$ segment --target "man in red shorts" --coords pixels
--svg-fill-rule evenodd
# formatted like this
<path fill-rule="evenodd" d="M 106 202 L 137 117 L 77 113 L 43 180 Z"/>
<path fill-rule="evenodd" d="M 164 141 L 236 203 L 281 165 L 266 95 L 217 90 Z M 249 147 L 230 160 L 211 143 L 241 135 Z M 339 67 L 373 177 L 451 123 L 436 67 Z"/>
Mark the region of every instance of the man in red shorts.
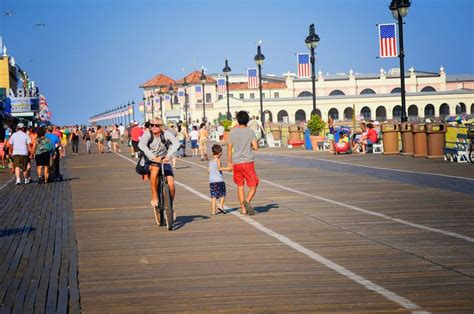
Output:
<path fill-rule="evenodd" d="M 258 150 L 258 144 L 255 132 L 247 127 L 250 118 L 246 111 L 241 111 L 237 113 L 237 118 L 238 126 L 232 129 L 229 135 L 229 141 L 227 150 L 229 166 L 233 166 L 233 171 L 234 181 L 238 188 L 238 196 L 241 206 L 241 210 L 242 214 L 254 215 L 255 211 L 251 204 L 251 202 L 256 192 L 259 181 L 255 171 L 253 150 Z M 249 190 L 247 196 L 245 196 L 244 184 L 246 184 Z"/>

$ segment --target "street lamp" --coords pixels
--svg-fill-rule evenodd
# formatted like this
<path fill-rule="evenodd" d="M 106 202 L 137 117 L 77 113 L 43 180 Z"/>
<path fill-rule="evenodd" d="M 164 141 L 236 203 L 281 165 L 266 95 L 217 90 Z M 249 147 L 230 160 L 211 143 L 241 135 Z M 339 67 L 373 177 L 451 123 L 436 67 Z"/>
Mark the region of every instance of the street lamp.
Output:
<path fill-rule="evenodd" d="M 261 52 L 261 48 L 259 44 L 257 47 L 257 55 L 255 55 L 254 60 L 258 67 L 259 75 L 259 82 L 260 102 L 261 122 L 263 127 L 265 126 L 264 121 L 263 102 L 262 84 L 261 71 L 261 67 L 264 62 L 265 58 L 265 57 Z"/>
<path fill-rule="evenodd" d="M 173 98 L 172 100 L 174 91 L 172 84 L 171 82 L 168 89 L 168 90 L 170 98 L 170 107 L 172 111 L 173 109 Z"/>
<path fill-rule="evenodd" d="M 312 69 L 312 73 L 311 77 L 312 81 L 312 85 L 313 105 L 313 109 L 312 113 L 315 113 L 316 109 L 316 98 L 315 77 L 315 48 L 316 48 L 318 44 L 320 39 L 318 35 L 315 32 L 315 28 L 313 23 L 309 27 L 309 35 L 306 37 L 305 42 L 307 46 L 311 53 L 310 61 L 311 63 Z"/>
<path fill-rule="evenodd" d="M 392 16 L 398 21 L 399 39 L 399 43 L 400 51 L 399 55 L 400 63 L 400 69 L 401 91 L 402 113 L 401 118 L 401 122 L 406 122 L 407 120 L 406 110 L 405 87 L 404 57 L 403 34 L 403 19 L 408 13 L 408 9 L 411 4 L 410 0 L 392 0 L 388 8 L 392 11 Z"/>
<path fill-rule="evenodd" d="M 135 104 L 133 98 L 132 101 L 131 106 L 132 110 L 133 120 L 135 120 L 135 106 L 134 108 Z M 127 108 L 128 114 L 130 114 L 129 109 L 130 108 Z M 129 119 L 130 121 L 130 117 L 129 115 Z"/>
<path fill-rule="evenodd" d="M 154 94 L 150 95 L 151 103 L 152 115 L 151 119 L 154 119 L 155 108 L 154 103 L 154 95 L 152 95 Z"/>
<path fill-rule="evenodd" d="M 185 113 L 186 129 L 188 126 L 188 113 L 187 108 L 188 110 L 187 99 L 187 88 L 188 84 L 185 76 L 183 84 L 184 90 L 184 101 Z"/>
<path fill-rule="evenodd" d="M 144 108 L 144 123 L 146 122 L 147 108 L 146 98 L 144 97 L 142 98 L 144 107 L 143 110 Z"/>
<path fill-rule="evenodd" d="M 201 72 L 200 81 L 202 85 L 202 92 L 203 110 L 203 123 L 206 123 L 205 104 L 205 89 L 204 91 L 206 81 L 206 77 L 204 73 L 204 69 L 202 69 Z"/>
<path fill-rule="evenodd" d="M 163 90 L 161 86 L 158 93 L 159 94 L 160 102 L 160 106 L 161 118 L 164 123 L 163 103 L 162 105 L 162 103 L 164 91 Z"/>
<path fill-rule="evenodd" d="M 227 120 L 231 120 L 230 106 L 229 99 L 229 84 L 228 75 L 231 71 L 231 69 L 228 65 L 228 61 L 229 60 L 225 59 L 225 66 L 223 69 L 226 79 L 226 83 L 227 101 Z"/>

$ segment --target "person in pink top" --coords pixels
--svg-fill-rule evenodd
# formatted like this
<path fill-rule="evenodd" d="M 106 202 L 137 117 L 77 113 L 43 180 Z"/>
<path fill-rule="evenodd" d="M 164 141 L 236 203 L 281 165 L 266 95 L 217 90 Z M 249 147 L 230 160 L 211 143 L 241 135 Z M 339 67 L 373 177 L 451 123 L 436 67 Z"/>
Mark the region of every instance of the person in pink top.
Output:
<path fill-rule="evenodd" d="M 131 141 L 133 149 L 135 156 L 135 158 L 138 158 L 138 154 L 139 150 L 138 145 L 140 137 L 143 135 L 144 131 L 141 127 L 138 126 L 138 122 L 134 122 L 134 126 L 132 128 L 130 132 L 131 134 Z"/>

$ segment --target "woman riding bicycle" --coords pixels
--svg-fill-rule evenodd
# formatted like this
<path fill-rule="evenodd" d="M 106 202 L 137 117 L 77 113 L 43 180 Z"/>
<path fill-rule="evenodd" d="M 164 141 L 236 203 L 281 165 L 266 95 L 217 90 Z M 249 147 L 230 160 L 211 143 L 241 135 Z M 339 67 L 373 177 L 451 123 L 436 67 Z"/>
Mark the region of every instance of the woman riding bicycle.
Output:
<path fill-rule="evenodd" d="M 172 200 L 174 200 L 175 192 L 174 178 L 172 168 L 169 163 L 172 157 L 175 156 L 179 148 L 180 144 L 176 137 L 169 132 L 163 129 L 163 123 L 161 119 L 153 118 L 150 124 L 150 131 L 145 131 L 139 141 L 138 146 L 148 160 L 151 192 L 152 196 L 151 205 L 154 207 L 158 206 L 158 195 L 157 190 L 158 176 L 161 169 L 161 163 L 164 163 L 164 170 L 170 190 Z"/>

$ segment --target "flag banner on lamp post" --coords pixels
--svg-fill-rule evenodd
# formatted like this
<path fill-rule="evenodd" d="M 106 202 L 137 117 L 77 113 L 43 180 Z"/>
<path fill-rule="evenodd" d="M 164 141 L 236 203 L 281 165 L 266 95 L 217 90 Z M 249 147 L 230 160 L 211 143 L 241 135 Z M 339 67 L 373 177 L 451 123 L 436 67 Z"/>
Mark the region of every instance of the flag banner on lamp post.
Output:
<path fill-rule="evenodd" d="M 380 52 L 379 54 L 380 58 L 389 58 L 398 56 L 397 50 L 396 35 L 396 23 L 391 23 L 387 24 L 378 24 L 379 36 L 379 48 Z"/>
<path fill-rule="evenodd" d="M 257 70 L 256 68 L 250 68 L 248 69 L 247 70 L 248 84 L 248 88 L 258 88 Z"/>
<path fill-rule="evenodd" d="M 225 93 L 226 91 L 226 82 L 225 78 L 219 78 L 217 81 L 218 93 Z"/>
<path fill-rule="evenodd" d="M 144 112 L 144 104 L 142 103 L 140 103 L 138 107 L 139 108 L 139 112 Z"/>
<path fill-rule="evenodd" d="M 309 53 L 298 53 L 297 56 L 297 66 L 298 78 L 308 78 L 311 76 L 310 65 L 310 57 Z"/>
<path fill-rule="evenodd" d="M 196 85 L 195 88 L 195 98 L 199 99 L 202 98 L 202 90 L 200 85 Z"/>

